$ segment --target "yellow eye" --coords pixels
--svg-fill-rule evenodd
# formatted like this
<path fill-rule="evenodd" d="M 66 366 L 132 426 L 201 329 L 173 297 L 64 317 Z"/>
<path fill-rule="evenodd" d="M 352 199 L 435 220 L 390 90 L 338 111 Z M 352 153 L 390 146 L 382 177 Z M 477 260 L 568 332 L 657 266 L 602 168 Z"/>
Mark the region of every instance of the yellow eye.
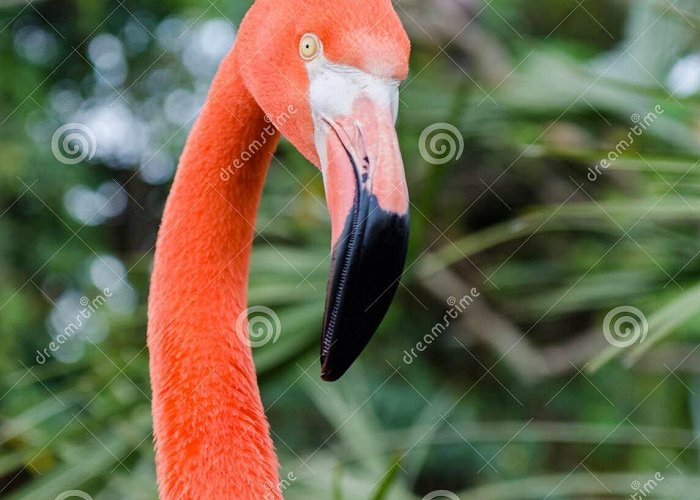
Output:
<path fill-rule="evenodd" d="M 307 33 L 302 36 L 300 41 L 299 50 L 301 57 L 306 60 L 310 60 L 316 57 L 320 49 L 321 44 L 320 41 L 316 35 L 312 33 Z"/>

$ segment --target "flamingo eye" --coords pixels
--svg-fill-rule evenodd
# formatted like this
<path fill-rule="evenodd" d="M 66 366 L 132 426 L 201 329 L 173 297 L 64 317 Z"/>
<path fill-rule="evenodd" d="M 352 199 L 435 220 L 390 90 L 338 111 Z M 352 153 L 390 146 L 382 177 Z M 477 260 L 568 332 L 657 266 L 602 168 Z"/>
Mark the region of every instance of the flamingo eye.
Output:
<path fill-rule="evenodd" d="M 320 50 L 321 45 L 320 41 L 316 34 L 311 33 L 307 33 L 302 36 L 300 41 L 299 50 L 301 57 L 305 60 L 309 61 L 316 57 Z"/>

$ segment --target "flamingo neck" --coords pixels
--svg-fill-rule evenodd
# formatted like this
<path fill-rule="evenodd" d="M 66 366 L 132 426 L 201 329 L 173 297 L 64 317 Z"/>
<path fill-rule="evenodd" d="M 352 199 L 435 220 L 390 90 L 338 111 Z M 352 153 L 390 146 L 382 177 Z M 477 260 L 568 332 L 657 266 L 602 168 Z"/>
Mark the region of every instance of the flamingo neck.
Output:
<path fill-rule="evenodd" d="M 245 314 L 249 261 L 257 209 L 268 165 L 279 136 L 264 119 L 263 113 L 245 88 L 232 53 L 223 63 L 213 83 L 207 100 L 185 146 L 159 230 L 149 301 L 148 341 L 153 399 L 153 412 L 157 473 L 161 499 L 215 498 L 220 499 L 249 498 L 278 499 L 278 466 L 260 396 L 250 347 L 236 335 L 236 323 L 241 314 Z"/>

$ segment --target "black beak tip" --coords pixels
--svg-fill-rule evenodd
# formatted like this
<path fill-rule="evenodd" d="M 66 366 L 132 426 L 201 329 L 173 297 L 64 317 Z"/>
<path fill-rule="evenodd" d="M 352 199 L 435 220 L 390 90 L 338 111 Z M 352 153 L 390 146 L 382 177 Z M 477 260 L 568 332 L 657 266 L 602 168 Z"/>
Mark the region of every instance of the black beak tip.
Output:
<path fill-rule="evenodd" d="M 344 349 L 335 349 L 331 348 L 329 355 L 320 355 L 321 367 L 321 379 L 328 382 L 332 382 L 341 378 L 350 367 L 359 355 L 362 349 L 354 350 L 355 346 Z"/>
<path fill-rule="evenodd" d="M 408 236 L 408 215 L 399 215 L 387 213 L 377 206 L 375 197 L 371 197 L 364 218 L 363 227 L 353 234 L 348 223 L 341 245 L 334 249 L 329 282 L 321 348 L 321 378 L 326 381 L 338 381 L 359 356 L 374 334 L 388 309 L 398 286 L 406 256 Z M 344 242 L 352 241 L 352 237 L 358 238 L 350 245 Z"/>
<path fill-rule="evenodd" d="M 327 363 L 328 357 L 322 354 L 320 357 L 321 371 L 321 379 L 325 381 L 329 381 L 329 382 L 337 380 L 339 377 L 334 375 L 336 374 L 330 368 Z"/>
<path fill-rule="evenodd" d="M 322 366 L 321 373 L 321 379 L 327 382 L 333 382 L 339 379 L 342 375 L 343 374 L 338 374 L 327 368 Z"/>

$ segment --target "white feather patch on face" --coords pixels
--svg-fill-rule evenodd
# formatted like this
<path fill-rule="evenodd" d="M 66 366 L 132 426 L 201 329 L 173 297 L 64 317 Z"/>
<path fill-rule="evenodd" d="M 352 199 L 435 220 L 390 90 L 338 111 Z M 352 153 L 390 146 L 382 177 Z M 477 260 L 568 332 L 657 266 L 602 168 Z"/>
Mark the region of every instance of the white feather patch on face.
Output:
<path fill-rule="evenodd" d="M 330 127 L 326 120 L 338 120 L 350 116 L 354 103 L 358 97 L 363 96 L 368 97 L 379 108 L 390 109 L 395 123 L 398 112 L 398 93 L 399 81 L 380 78 L 350 66 L 334 64 L 321 55 L 306 63 L 309 80 L 309 97 L 310 107 L 314 124 L 314 140 L 322 167 L 327 164 L 326 140 Z"/>

